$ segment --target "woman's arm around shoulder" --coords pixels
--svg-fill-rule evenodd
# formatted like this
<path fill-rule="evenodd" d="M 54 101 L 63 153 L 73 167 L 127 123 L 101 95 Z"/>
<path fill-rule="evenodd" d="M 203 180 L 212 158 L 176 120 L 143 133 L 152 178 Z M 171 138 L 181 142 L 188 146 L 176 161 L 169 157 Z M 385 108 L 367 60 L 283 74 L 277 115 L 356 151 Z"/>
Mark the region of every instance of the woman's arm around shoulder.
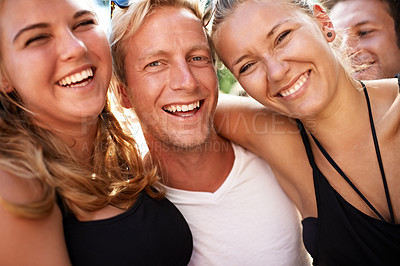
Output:
<path fill-rule="evenodd" d="M 276 155 L 280 157 L 286 153 L 286 156 L 295 156 L 298 158 L 297 154 L 298 150 L 303 151 L 304 149 L 296 123 L 293 119 L 284 116 L 274 112 L 259 103 L 250 97 L 233 96 L 224 94 L 220 95 L 214 122 L 217 132 L 224 137 L 245 147 L 271 163 L 276 159 Z"/>
<path fill-rule="evenodd" d="M 23 179 L 10 174 L 0 169 L 0 265 L 39 265 L 44 266 L 49 265 L 71 265 L 69 259 L 64 239 L 62 223 L 62 217 L 59 209 L 55 204 L 49 216 L 39 218 L 28 218 L 22 217 L 14 213 L 5 206 L 4 201 L 16 204 L 22 204 L 35 201 L 40 198 L 41 190 L 38 181 Z"/>
<path fill-rule="evenodd" d="M 295 120 L 273 112 L 251 98 L 237 96 L 221 95 L 217 108 L 215 119 L 216 130 L 224 137 L 237 143 L 252 151 L 268 162 L 275 174 L 280 184 L 299 209 L 303 216 L 310 216 L 309 206 L 314 206 L 312 170 L 308 161 L 307 155 Z"/>

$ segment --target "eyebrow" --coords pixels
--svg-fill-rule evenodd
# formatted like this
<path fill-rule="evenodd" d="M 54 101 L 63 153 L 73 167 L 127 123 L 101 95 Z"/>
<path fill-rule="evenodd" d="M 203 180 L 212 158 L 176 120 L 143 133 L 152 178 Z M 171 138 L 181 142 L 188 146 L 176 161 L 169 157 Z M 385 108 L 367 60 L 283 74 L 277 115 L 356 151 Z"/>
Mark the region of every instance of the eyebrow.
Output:
<path fill-rule="evenodd" d="M 82 10 L 77 12 L 76 12 L 73 17 L 75 19 L 76 19 L 84 15 L 89 13 L 90 14 L 94 14 L 94 13 L 88 10 Z"/>
<path fill-rule="evenodd" d="M 362 21 L 361 21 L 355 24 L 353 27 L 359 27 L 364 25 L 373 23 L 373 21 L 369 20 L 364 20 Z"/>
<path fill-rule="evenodd" d="M 211 48 L 208 43 L 198 43 L 200 44 L 196 44 L 191 47 L 190 52 L 198 51 L 202 50 L 206 50 L 211 53 Z"/>
<path fill-rule="evenodd" d="M 138 58 L 137 61 L 140 62 L 146 61 L 153 57 L 157 55 L 166 54 L 166 51 L 162 50 L 155 50 L 153 51 L 152 51 Z"/>
<path fill-rule="evenodd" d="M 38 29 L 47 28 L 51 26 L 47 23 L 37 23 L 35 24 L 29 25 L 18 32 L 13 39 L 13 43 L 16 41 L 19 36 L 25 32 L 35 29 Z M 86 10 L 83 10 L 76 12 L 73 17 L 75 19 L 76 19 L 84 15 L 89 13 L 93 13 L 93 12 Z"/>
<path fill-rule="evenodd" d="M 154 50 L 143 56 L 138 58 L 137 61 L 139 62 L 146 61 L 155 56 L 164 54 L 168 54 L 169 52 L 165 50 Z M 202 50 L 206 50 L 211 53 L 211 49 L 208 44 L 195 44 L 189 49 L 189 53 L 192 52 Z"/>
<path fill-rule="evenodd" d="M 286 19 L 280 22 L 273 27 L 269 33 L 268 32 L 267 38 L 269 38 L 274 34 L 276 30 L 284 24 L 288 22 L 291 19 L 287 18 L 289 19 Z"/>
<path fill-rule="evenodd" d="M 288 22 L 291 19 L 285 19 L 274 26 L 267 35 L 267 39 L 269 39 L 276 31 L 276 30 L 284 24 Z M 245 59 L 245 58 L 249 56 L 246 54 L 236 59 L 232 64 L 232 68 L 238 64 Z"/>
<path fill-rule="evenodd" d="M 35 29 L 46 28 L 50 27 L 49 26 L 49 24 L 45 23 L 36 23 L 38 24 L 33 24 L 26 27 L 22 29 L 17 33 L 13 39 L 13 44 L 16 41 L 19 36 L 25 32 Z"/>

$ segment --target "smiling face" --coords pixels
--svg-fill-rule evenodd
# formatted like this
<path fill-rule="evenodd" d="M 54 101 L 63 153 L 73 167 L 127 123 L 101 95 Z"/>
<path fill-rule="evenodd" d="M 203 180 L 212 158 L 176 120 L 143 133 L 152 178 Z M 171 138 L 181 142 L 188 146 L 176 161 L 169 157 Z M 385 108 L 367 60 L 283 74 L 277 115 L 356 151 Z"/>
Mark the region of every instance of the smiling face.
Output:
<path fill-rule="evenodd" d="M 0 18 L 1 46 L 2 63 L 5 71 L 2 77 L 8 77 L 5 81 L 15 89 L 21 98 L 24 106 L 36 114 L 41 124 L 53 127 L 59 130 L 70 129 L 75 124 L 81 127 L 83 123 L 93 121 L 104 107 L 108 85 L 111 75 L 111 57 L 109 45 L 105 34 L 98 24 L 95 16 L 85 1 L 71 0 L 33 0 L 29 1 L 17 0 L 6 0 L 2 6 Z"/>
<path fill-rule="evenodd" d="M 156 10 L 150 15 L 144 24 L 127 43 L 127 53 L 125 61 L 128 101 L 130 101 L 138 116 L 143 128 L 144 133 L 148 142 L 157 141 L 169 147 L 179 148 L 193 148 L 204 143 L 213 131 L 212 121 L 216 105 L 218 89 L 217 79 L 211 56 L 209 45 L 201 23 L 192 12 L 185 8 L 164 7 Z"/>
<path fill-rule="evenodd" d="M 285 3 L 266 0 L 259 2 L 249 0 L 237 7 L 234 11 L 220 26 L 213 36 L 218 55 L 248 93 L 262 104 L 277 112 L 293 117 L 305 117 L 317 114 L 326 106 L 332 97 L 337 83 L 339 64 L 328 44 L 335 37 L 326 37 L 327 32 L 331 30 L 329 18 L 319 9 L 314 10 L 318 18 L 318 23 L 302 11 Z"/>
<path fill-rule="evenodd" d="M 349 55 L 357 54 L 353 57 L 356 64 L 365 63 L 373 65 L 354 76 L 359 79 L 374 79 L 394 77 L 395 74 L 400 72 L 400 49 L 397 44 L 393 18 L 389 15 L 386 4 L 378 0 L 349 0 L 337 3 L 333 8 L 331 12 L 331 17 L 335 28 L 345 30 L 344 35 L 348 50 Z"/>

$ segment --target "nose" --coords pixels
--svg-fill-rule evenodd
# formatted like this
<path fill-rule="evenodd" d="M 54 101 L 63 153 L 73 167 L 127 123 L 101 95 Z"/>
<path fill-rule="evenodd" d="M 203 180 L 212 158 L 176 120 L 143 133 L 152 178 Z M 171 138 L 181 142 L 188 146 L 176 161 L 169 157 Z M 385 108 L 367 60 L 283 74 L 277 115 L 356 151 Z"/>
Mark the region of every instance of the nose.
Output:
<path fill-rule="evenodd" d="M 270 56 L 264 58 L 267 74 L 267 78 L 269 82 L 276 82 L 284 79 L 286 76 L 289 70 L 289 65 L 287 61 L 281 59 L 276 56 Z"/>
<path fill-rule="evenodd" d="M 67 61 L 82 57 L 87 51 L 87 48 L 85 44 L 82 40 L 78 38 L 69 30 L 68 30 L 60 37 L 59 46 L 58 44 L 59 49 L 59 53 L 60 57 L 63 61 Z"/>
<path fill-rule="evenodd" d="M 171 89 L 176 90 L 183 90 L 187 92 L 189 92 L 193 91 L 197 88 L 198 84 L 197 80 L 193 73 L 193 72 L 188 63 L 186 60 L 181 60 L 181 61 L 173 63 L 171 66 L 170 71 L 170 85 Z"/>

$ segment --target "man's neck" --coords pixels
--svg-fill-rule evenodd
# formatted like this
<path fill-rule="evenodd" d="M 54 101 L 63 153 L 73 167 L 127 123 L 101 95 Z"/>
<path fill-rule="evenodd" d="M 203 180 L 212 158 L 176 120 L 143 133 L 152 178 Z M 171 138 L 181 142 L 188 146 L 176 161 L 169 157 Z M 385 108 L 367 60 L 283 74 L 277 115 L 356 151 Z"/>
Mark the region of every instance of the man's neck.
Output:
<path fill-rule="evenodd" d="M 149 148 L 153 161 L 159 164 L 162 179 L 162 183 L 170 187 L 183 190 L 194 191 L 214 192 L 224 183 L 232 168 L 235 156 L 230 142 L 215 134 L 211 138 L 207 143 L 194 149 L 188 150 L 164 149 L 152 149 L 152 144 L 149 142 Z"/>

